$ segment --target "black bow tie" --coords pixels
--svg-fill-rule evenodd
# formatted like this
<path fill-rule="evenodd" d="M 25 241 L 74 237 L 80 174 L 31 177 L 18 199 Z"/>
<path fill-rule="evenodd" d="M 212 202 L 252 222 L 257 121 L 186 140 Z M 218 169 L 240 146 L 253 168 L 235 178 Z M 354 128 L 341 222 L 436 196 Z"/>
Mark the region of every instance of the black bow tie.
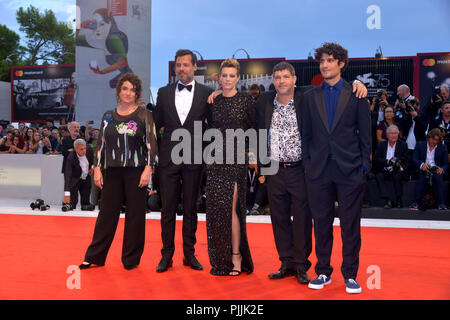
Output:
<path fill-rule="evenodd" d="M 191 85 L 187 85 L 187 86 L 181 83 L 178 83 L 178 90 L 181 91 L 184 89 L 186 89 L 190 92 L 191 91 L 193 86 Z"/>

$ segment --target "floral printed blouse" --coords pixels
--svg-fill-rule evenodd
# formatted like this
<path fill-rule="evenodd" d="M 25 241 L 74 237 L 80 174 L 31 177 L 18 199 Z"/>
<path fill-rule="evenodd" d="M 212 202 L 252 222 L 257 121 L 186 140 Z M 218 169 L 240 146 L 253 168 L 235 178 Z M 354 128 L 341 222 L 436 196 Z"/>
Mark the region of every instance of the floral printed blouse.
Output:
<path fill-rule="evenodd" d="M 95 156 L 94 163 L 98 166 L 103 168 L 114 167 L 143 167 L 149 165 L 154 165 L 157 160 L 157 149 L 154 120 L 151 112 L 144 108 L 139 107 L 132 113 L 126 116 L 117 114 L 116 109 L 105 112 L 103 116 Z"/>

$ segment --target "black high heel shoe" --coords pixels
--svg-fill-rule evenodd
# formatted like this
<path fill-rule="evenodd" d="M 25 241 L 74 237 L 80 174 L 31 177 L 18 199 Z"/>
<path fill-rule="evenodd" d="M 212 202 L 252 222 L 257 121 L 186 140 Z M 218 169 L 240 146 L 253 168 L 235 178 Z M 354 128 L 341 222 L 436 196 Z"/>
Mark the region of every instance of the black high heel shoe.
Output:
<path fill-rule="evenodd" d="M 229 274 L 229 276 L 238 276 L 240 275 L 242 271 L 240 270 L 237 270 L 233 269 Z M 242 270 L 242 257 L 240 252 L 238 253 L 232 253 L 232 255 L 237 255 L 241 256 L 241 268 Z"/>

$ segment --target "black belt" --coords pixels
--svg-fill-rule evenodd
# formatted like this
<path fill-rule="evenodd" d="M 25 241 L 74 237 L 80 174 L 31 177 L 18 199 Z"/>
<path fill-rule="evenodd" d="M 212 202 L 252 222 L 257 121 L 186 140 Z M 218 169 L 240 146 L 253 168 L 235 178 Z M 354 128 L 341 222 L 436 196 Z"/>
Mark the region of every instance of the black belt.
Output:
<path fill-rule="evenodd" d="M 291 168 L 299 166 L 302 164 L 302 161 L 297 161 L 299 162 L 280 162 L 279 165 L 284 168 Z"/>

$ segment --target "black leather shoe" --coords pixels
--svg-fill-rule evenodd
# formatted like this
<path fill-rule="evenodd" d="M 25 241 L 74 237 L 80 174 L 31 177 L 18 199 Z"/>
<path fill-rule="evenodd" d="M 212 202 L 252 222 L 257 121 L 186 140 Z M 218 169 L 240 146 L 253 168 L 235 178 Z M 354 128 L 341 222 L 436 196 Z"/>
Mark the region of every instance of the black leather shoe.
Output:
<path fill-rule="evenodd" d="M 297 279 L 300 284 L 308 284 L 310 281 L 310 279 L 306 272 L 302 271 L 298 271 L 297 275 Z"/>
<path fill-rule="evenodd" d="M 124 265 L 124 268 L 127 270 L 131 270 L 137 267 L 137 265 Z"/>
<path fill-rule="evenodd" d="M 268 275 L 270 279 L 282 279 L 289 276 L 296 276 L 297 274 L 297 270 L 295 269 L 283 267 L 282 267 L 276 272 L 272 273 Z"/>
<path fill-rule="evenodd" d="M 85 264 L 87 263 L 85 263 L 81 263 L 83 264 L 79 265 L 79 269 L 81 270 L 90 268 L 92 264 L 90 263 Z"/>
<path fill-rule="evenodd" d="M 392 202 L 390 201 L 392 200 L 387 200 L 384 206 L 384 209 L 391 209 L 393 206 Z"/>
<path fill-rule="evenodd" d="M 95 209 L 95 205 L 90 204 L 88 205 L 82 205 L 81 208 L 82 211 L 94 211 Z"/>
<path fill-rule="evenodd" d="M 172 267 L 173 262 L 172 258 L 164 257 L 163 256 L 157 267 L 156 271 L 160 273 L 163 272 L 167 271 L 168 268 Z"/>
<path fill-rule="evenodd" d="M 193 256 L 185 257 L 183 259 L 183 264 L 186 266 L 190 266 L 192 269 L 197 270 L 203 270 L 203 268 L 202 266 L 196 258 L 196 257 L 192 255 Z"/>

